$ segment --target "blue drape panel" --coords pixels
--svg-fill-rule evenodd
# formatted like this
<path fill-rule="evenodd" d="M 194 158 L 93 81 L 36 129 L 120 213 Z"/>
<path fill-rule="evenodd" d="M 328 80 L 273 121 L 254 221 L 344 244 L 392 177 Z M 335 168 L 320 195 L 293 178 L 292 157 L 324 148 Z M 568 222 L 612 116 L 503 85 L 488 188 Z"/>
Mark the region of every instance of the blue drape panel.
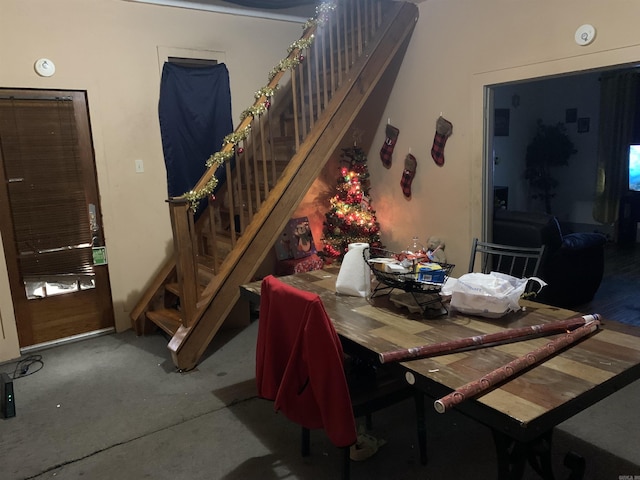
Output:
<path fill-rule="evenodd" d="M 210 156 L 221 149 L 224 137 L 233 131 L 228 70 L 224 64 L 219 64 L 208 67 L 187 67 L 166 62 L 163 67 L 160 90 L 159 115 L 162 143 L 166 167 L 168 192 L 169 197 L 179 196 L 192 189 L 206 169 L 205 163 Z M 216 172 L 220 187 L 225 177 L 225 168 L 221 165 Z"/>

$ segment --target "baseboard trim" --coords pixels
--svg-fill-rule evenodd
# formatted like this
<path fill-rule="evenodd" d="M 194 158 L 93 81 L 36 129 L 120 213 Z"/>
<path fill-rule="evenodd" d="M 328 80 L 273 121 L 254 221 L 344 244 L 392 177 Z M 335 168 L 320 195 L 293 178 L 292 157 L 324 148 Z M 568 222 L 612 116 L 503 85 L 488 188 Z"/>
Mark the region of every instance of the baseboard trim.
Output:
<path fill-rule="evenodd" d="M 85 333 L 80 334 L 51 341 L 28 346 L 20 349 L 21 354 L 25 354 L 53 347 L 84 340 L 104 335 L 110 334 L 116 332 L 114 327 L 107 328 Z"/>

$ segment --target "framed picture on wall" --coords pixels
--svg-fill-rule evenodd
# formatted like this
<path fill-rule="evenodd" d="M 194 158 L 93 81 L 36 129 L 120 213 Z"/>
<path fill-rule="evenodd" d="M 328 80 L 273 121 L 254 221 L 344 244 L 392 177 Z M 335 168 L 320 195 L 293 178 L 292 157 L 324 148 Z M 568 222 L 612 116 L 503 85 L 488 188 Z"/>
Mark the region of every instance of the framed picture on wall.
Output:
<path fill-rule="evenodd" d="M 494 136 L 509 136 L 510 109 L 506 108 L 496 108 L 494 112 Z"/>
<path fill-rule="evenodd" d="M 590 122 L 590 118 L 586 117 L 582 117 L 584 118 L 579 118 L 577 121 L 577 132 L 580 133 L 585 133 L 589 132 Z"/>
<path fill-rule="evenodd" d="M 576 123 L 577 119 L 577 108 L 568 108 L 570 109 L 566 109 L 565 116 L 565 123 Z"/>
<path fill-rule="evenodd" d="M 310 228 L 308 217 L 292 218 L 283 231 L 275 245 L 277 260 L 296 259 L 312 255 L 317 252 Z"/>

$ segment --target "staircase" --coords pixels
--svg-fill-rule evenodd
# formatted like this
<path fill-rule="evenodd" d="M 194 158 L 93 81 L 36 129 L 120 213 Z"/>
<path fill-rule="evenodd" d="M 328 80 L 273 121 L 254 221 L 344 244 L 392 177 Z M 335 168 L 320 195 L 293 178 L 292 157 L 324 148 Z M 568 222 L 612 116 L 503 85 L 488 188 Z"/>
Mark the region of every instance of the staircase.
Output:
<path fill-rule="evenodd" d="M 165 264 L 153 279 L 131 314 L 132 326 L 138 334 L 148 333 L 159 327 L 171 337 L 168 346 L 174 363 L 180 371 L 194 368 L 207 347 L 239 299 L 239 286 L 250 281 L 272 248 L 287 223 L 328 160 L 355 127 L 372 132 L 377 126 L 418 15 L 415 4 L 382 0 L 343 0 L 318 6 L 318 16 L 305 24 L 303 36 L 291 45 L 287 56 L 269 73 L 269 84 L 256 93 L 256 102 L 243 113 L 240 125 L 225 140 L 223 148 L 209 159 L 207 172 L 190 192 L 168 201 L 174 238 L 174 257 Z M 219 182 L 214 173 L 219 165 L 225 166 L 226 179 Z M 195 204 L 207 204 L 195 214 Z"/>

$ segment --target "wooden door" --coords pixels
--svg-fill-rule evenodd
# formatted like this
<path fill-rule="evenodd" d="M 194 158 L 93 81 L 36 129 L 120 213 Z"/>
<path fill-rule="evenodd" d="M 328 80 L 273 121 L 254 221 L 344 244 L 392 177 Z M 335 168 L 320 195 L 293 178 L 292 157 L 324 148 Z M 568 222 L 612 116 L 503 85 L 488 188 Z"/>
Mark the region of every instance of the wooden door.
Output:
<path fill-rule="evenodd" d="M 0 225 L 20 345 L 24 347 L 112 327 L 114 322 L 107 261 L 93 261 L 103 253 L 104 239 L 86 96 L 85 92 L 68 91 L 0 89 Z"/>

